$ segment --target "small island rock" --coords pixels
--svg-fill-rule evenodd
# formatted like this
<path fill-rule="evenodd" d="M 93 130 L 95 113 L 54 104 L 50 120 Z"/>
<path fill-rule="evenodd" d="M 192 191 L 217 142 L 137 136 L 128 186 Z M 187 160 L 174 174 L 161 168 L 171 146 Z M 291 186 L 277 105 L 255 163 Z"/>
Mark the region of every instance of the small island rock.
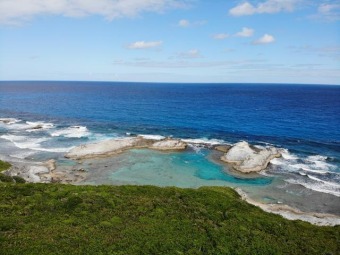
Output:
<path fill-rule="evenodd" d="M 250 146 L 247 142 L 243 141 L 236 144 L 225 154 L 221 158 L 222 161 L 229 163 L 231 163 L 234 169 L 243 173 L 258 172 L 264 170 L 268 165 L 270 161 L 274 158 L 281 157 L 281 155 L 277 148 L 273 147 L 266 148 L 262 149 L 258 149 L 252 148 Z"/>

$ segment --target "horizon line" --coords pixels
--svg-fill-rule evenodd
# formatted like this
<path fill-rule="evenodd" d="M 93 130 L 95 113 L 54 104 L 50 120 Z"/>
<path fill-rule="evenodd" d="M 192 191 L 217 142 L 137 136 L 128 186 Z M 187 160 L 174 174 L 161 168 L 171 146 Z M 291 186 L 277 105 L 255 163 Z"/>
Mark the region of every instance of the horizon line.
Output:
<path fill-rule="evenodd" d="M 153 81 L 117 81 L 85 80 L 0 80 L 0 82 L 72 82 L 105 83 L 138 83 L 143 84 L 148 83 L 157 84 L 181 84 L 196 85 L 194 84 L 200 85 L 214 84 L 216 85 L 231 84 L 256 85 L 306 85 L 319 86 L 340 86 L 340 82 L 339 84 L 333 84 L 311 83 L 294 83 L 290 82 L 286 83 L 270 82 L 175 82 Z"/>

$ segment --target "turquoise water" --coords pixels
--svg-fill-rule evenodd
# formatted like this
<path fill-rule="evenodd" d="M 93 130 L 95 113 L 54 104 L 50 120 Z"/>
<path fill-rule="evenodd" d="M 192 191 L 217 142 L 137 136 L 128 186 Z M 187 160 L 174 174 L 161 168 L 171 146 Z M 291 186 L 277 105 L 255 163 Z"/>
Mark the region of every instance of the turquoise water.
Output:
<path fill-rule="evenodd" d="M 261 186 L 271 184 L 272 178 L 266 177 L 259 175 L 252 178 L 247 178 L 237 177 L 229 173 L 227 167 L 213 162 L 209 158 L 209 150 L 201 149 L 198 153 L 194 151 L 188 150 L 184 152 L 179 152 L 167 153 L 144 149 L 135 149 L 128 152 L 116 156 L 110 159 L 110 163 L 106 158 L 106 169 L 103 174 L 99 169 L 102 175 L 99 179 L 97 168 L 99 159 L 95 164 L 92 160 L 92 165 L 97 166 L 90 169 L 90 176 L 86 181 L 93 184 L 130 184 L 147 185 L 170 186 L 184 187 L 217 186 L 215 185 L 224 186 L 257 185 Z"/>

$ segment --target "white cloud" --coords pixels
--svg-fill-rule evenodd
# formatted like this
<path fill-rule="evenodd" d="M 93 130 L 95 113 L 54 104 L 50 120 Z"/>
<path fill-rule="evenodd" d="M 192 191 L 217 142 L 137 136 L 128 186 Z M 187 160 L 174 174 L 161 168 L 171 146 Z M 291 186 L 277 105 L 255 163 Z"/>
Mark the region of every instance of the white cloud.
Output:
<path fill-rule="evenodd" d="M 217 40 L 222 40 L 229 37 L 230 36 L 226 33 L 221 33 L 213 35 L 213 38 Z"/>
<path fill-rule="evenodd" d="M 148 42 L 142 41 L 138 41 L 133 43 L 132 43 L 128 45 L 128 48 L 131 49 L 146 49 L 155 48 L 161 46 L 163 42 L 161 41 L 152 41 Z"/>
<path fill-rule="evenodd" d="M 236 33 L 235 36 L 240 37 L 249 37 L 253 36 L 254 32 L 254 30 L 250 28 L 244 27 L 243 27 L 241 31 Z"/>
<path fill-rule="evenodd" d="M 237 16 L 250 15 L 254 14 L 256 11 L 255 7 L 251 4 L 249 2 L 245 2 L 242 4 L 238 5 L 235 7 L 229 10 L 229 14 L 233 16 Z"/>
<path fill-rule="evenodd" d="M 340 20 L 340 3 L 324 3 L 318 6 L 318 14 L 319 18 L 321 18 L 325 19 L 329 21 L 335 21 Z"/>
<path fill-rule="evenodd" d="M 191 24 L 190 23 L 188 20 L 184 19 L 183 19 L 179 21 L 178 24 L 180 27 L 187 27 Z"/>
<path fill-rule="evenodd" d="M 302 1 L 300 0 L 266 0 L 266 1 L 259 3 L 256 5 L 254 5 L 248 2 L 248 1 L 238 5 L 235 7 L 229 10 L 229 14 L 233 16 L 241 16 L 257 14 L 270 13 L 268 14 L 275 13 L 276 13 L 284 11 L 288 11 L 290 12 L 294 10 L 296 5 L 300 2 Z"/>
<path fill-rule="evenodd" d="M 20 24 L 23 22 L 40 15 L 58 15 L 70 17 L 80 17 L 92 15 L 97 15 L 105 17 L 105 19 L 110 20 L 122 17 L 133 17 L 144 12 L 161 12 L 167 9 L 178 8 L 183 8 L 187 6 L 189 2 L 186 0 L 94 0 L 16 0 L 0 0 L 0 24 Z"/>
<path fill-rule="evenodd" d="M 275 42 L 275 38 L 272 35 L 266 34 L 264 35 L 260 38 L 257 40 L 252 43 L 254 44 L 267 44 Z"/>
<path fill-rule="evenodd" d="M 190 21 L 186 19 L 183 19 L 179 20 L 177 25 L 184 28 L 188 27 L 201 26 L 207 23 L 208 22 L 204 20 L 194 21 Z"/>
<path fill-rule="evenodd" d="M 191 49 L 191 50 L 184 52 L 179 53 L 178 56 L 180 58 L 189 59 L 200 58 L 202 57 L 199 50 L 197 49 Z"/>

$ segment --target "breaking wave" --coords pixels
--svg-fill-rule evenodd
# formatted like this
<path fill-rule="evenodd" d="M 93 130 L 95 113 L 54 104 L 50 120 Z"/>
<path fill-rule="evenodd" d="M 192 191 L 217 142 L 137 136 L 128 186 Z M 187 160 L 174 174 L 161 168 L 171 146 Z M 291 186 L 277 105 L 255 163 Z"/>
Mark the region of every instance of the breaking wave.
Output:
<path fill-rule="evenodd" d="M 319 155 L 315 155 L 304 157 L 300 157 L 296 155 L 291 153 L 286 149 L 282 149 L 282 157 L 271 160 L 271 164 L 277 166 L 283 173 L 287 172 L 288 173 L 295 174 L 296 178 L 290 178 L 286 180 L 288 183 L 301 185 L 309 189 L 316 191 L 335 195 L 336 196 L 340 196 L 340 173 L 335 172 L 337 166 L 332 164 L 327 161 L 329 159 L 325 156 Z"/>
<path fill-rule="evenodd" d="M 57 137 L 61 136 L 71 138 L 78 138 L 87 137 L 91 134 L 87 128 L 88 127 L 82 126 L 72 126 L 70 127 L 58 130 L 56 130 L 50 133 L 52 137 Z"/>

